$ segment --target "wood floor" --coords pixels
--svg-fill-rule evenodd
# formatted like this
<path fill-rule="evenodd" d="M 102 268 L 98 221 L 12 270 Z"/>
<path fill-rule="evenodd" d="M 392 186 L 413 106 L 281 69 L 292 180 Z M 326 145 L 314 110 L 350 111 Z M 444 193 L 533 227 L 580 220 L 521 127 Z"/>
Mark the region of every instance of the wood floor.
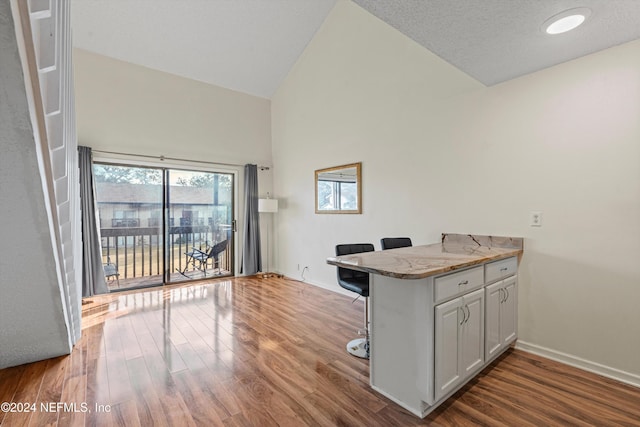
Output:
<path fill-rule="evenodd" d="M 163 275 L 149 275 L 151 276 L 146 276 L 130 278 L 125 278 L 121 277 L 119 280 L 113 279 L 107 281 L 107 285 L 110 291 L 114 292 L 128 290 L 131 288 L 148 287 L 155 286 L 161 286 L 163 281 Z M 186 276 L 178 272 L 171 273 L 169 279 L 170 284 L 179 284 L 182 282 L 193 280 L 200 280 L 208 278 L 213 279 L 217 278 L 216 276 L 228 277 L 232 274 L 229 270 L 209 268 L 206 277 L 202 272 L 197 270 L 187 271 Z"/>
<path fill-rule="evenodd" d="M 509 351 L 423 421 L 372 390 L 368 384 L 368 362 L 346 354 L 345 343 L 354 336 L 354 329 L 361 325 L 362 302 L 351 303 L 350 298 L 292 280 L 282 279 L 235 278 L 97 297 L 83 305 L 83 336 L 70 356 L 0 370 L 0 402 L 35 404 L 32 412 L 0 412 L 1 426 L 89 425 L 122 426 L 404 426 L 423 425 L 446 426 L 484 425 L 503 426 L 640 425 L 640 389 L 635 388 L 514 349 Z"/>

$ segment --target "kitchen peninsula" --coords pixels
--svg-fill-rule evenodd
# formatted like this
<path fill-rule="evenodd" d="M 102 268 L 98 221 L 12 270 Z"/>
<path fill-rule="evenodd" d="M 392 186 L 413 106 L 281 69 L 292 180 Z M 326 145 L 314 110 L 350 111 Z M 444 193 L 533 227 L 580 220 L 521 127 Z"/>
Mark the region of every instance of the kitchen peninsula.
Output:
<path fill-rule="evenodd" d="M 512 344 L 517 339 L 517 269 L 523 250 L 523 238 L 452 234 L 442 234 L 441 243 L 327 258 L 327 264 L 370 273 L 370 383 L 373 388 L 418 416 L 424 417 L 459 389 Z"/>

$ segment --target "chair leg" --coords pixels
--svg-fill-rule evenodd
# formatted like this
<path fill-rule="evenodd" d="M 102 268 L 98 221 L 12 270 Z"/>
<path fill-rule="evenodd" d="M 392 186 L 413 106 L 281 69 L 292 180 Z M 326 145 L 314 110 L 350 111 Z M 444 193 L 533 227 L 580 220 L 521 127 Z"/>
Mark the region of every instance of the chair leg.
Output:
<path fill-rule="evenodd" d="M 193 260 L 193 257 L 191 256 L 187 253 L 185 253 L 186 258 L 185 259 L 185 265 L 183 269 L 181 270 L 178 268 L 176 268 L 176 271 L 182 275 L 187 278 L 191 278 L 185 274 L 189 266 L 190 261 L 194 266 L 195 268 L 195 264 Z"/>
<path fill-rule="evenodd" d="M 348 352 L 353 355 L 357 357 L 365 359 L 369 359 L 370 353 L 369 349 L 370 345 L 369 334 L 369 316 L 368 297 L 364 299 L 365 306 L 364 315 L 364 331 L 362 331 L 366 337 L 362 338 L 359 338 L 352 340 L 348 343 L 346 347 Z"/>
<path fill-rule="evenodd" d="M 204 262 L 201 260 L 199 260 L 199 264 L 198 269 L 199 270 L 203 273 L 203 277 L 206 277 L 207 273 L 206 274 L 208 259 L 206 258 L 205 257 Z"/>
<path fill-rule="evenodd" d="M 364 300 L 365 304 L 364 317 L 365 332 L 366 346 L 366 353 L 367 359 L 369 358 L 370 354 L 370 346 L 369 325 L 369 299 L 367 296 Z"/>

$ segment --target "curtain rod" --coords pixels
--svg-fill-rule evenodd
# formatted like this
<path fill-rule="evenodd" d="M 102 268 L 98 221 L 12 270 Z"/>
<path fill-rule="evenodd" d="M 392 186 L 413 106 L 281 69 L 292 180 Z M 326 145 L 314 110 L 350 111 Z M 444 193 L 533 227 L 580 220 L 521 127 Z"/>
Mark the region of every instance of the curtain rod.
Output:
<path fill-rule="evenodd" d="M 118 152 L 100 150 L 96 150 L 92 149 L 92 152 L 96 153 L 117 155 L 146 158 L 158 160 L 162 161 L 169 160 L 195 163 L 212 165 L 227 166 L 241 167 L 246 165 L 229 163 L 213 162 L 203 161 L 199 160 L 183 159 L 171 157 L 167 157 L 162 155 L 158 156 L 139 154 L 134 154 Z M 270 170 L 270 166 L 257 166 L 261 171 Z"/>

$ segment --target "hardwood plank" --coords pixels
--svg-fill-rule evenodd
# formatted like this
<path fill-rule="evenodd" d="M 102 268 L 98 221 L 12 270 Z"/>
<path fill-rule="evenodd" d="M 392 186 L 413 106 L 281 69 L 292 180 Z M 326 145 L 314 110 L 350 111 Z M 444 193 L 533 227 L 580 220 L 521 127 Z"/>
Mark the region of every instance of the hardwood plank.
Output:
<path fill-rule="evenodd" d="M 349 400 L 351 405 L 355 407 L 366 409 L 372 412 L 377 412 L 388 404 L 380 398 L 378 394 L 371 389 L 354 383 L 350 378 L 331 366 L 328 365 L 318 364 L 316 370 L 321 377 L 323 382 L 327 382 L 327 388 L 334 388 L 338 390 Z"/>
<path fill-rule="evenodd" d="M 87 335 L 83 335 L 70 355 L 61 397 L 60 398 L 62 402 L 83 402 L 88 404 L 87 399 L 87 376 L 88 358 L 89 352 Z M 58 421 L 58 425 L 80 426 L 85 424 L 85 412 L 67 412 L 60 414 Z"/>
<path fill-rule="evenodd" d="M 518 350 L 509 350 L 425 419 L 420 419 L 369 388 L 369 362 L 349 355 L 344 348 L 361 324 L 363 306 L 348 297 L 290 279 L 245 277 L 224 279 L 92 297 L 83 307 L 83 335 L 70 356 L 0 370 L 0 401 L 86 403 L 92 409 L 97 405 L 109 405 L 110 412 L 0 413 L 0 425 L 133 426 L 271 426 L 336 425 L 357 426 L 461 426 L 472 425 L 501 426 L 640 426 L 640 389 Z"/>
<path fill-rule="evenodd" d="M 14 402 L 13 398 L 17 390 L 19 382 L 27 366 L 28 365 L 20 365 L 22 366 L 13 367 L 0 370 L 0 403 L 7 402 Z M 0 411 L 0 425 L 2 425 L 7 413 Z"/>
<path fill-rule="evenodd" d="M 233 391 L 238 388 L 239 381 L 234 379 L 233 380 L 209 383 L 208 386 L 216 400 L 220 402 L 226 411 L 232 416 L 237 415 L 242 413 L 242 404 Z"/>
<path fill-rule="evenodd" d="M 225 426 L 234 427 L 244 427 L 263 426 L 268 427 L 275 426 L 279 426 L 275 420 L 268 418 L 252 409 L 246 417 L 243 413 L 235 415 L 225 420 L 224 423 Z"/>
<path fill-rule="evenodd" d="M 111 404 L 109 396 L 109 383 L 107 373 L 107 364 L 105 358 L 100 358 L 94 359 L 88 358 L 87 367 L 87 373 L 86 402 L 91 405 L 94 404 Z"/>
<path fill-rule="evenodd" d="M 141 425 L 145 426 L 149 425 L 160 426 L 167 426 L 162 405 L 157 393 L 146 363 L 143 357 L 138 358 L 129 360 L 126 362 L 135 396 L 137 415 Z"/>
<path fill-rule="evenodd" d="M 86 414 L 86 425 L 90 426 L 101 427 L 110 427 L 119 426 L 114 419 L 111 412 L 91 412 Z M 122 427 L 128 424 L 121 424 Z"/>
<path fill-rule="evenodd" d="M 505 375 L 501 385 L 505 383 L 516 386 L 521 390 L 527 390 L 530 398 L 537 400 L 528 404 L 538 404 L 538 402 L 544 402 L 547 414 L 552 413 L 564 422 L 581 423 L 588 425 L 617 425 L 613 420 L 623 421 L 633 419 L 625 415 L 625 408 L 611 408 L 606 401 L 604 405 L 595 394 L 589 394 L 587 390 L 581 389 L 579 383 L 568 383 L 553 376 L 536 375 L 537 371 L 532 371 L 530 366 L 512 365 L 511 359 L 506 359 L 494 369 Z M 589 399 L 589 406 L 584 405 L 585 399 Z M 513 371 L 504 370 L 513 367 Z M 508 375 L 515 373 L 518 375 Z"/>
<path fill-rule="evenodd" d="M 38 410 L 35 411 L 30 421 L 30 424 L 40 426 L 53 425 L 57 424 L 60 413 L 70 412 L 66 409 L 51 411 L 43 410 L 41 404 L 45 406 L 61 402 L 62 389 L 67 369 L 71 358 L 67 356 L 55 357 L 57 358 L 48 359 L 39 393 L 35 402 L 38 406 Z M 78 407 L 82 402 L 77 402 Z M 70 407 L 75 408 L 73 404 Z"/>
<path fill-rule="evenodd" d="M 258 358 L 261 367 L 260 374 L 279 386 L 282 390 L 286 390 L 290 394 L 308 394 L 314 391 L 316 387 L 316 382 L 322 378 L 317 371 L 311 371 L 296 361 L 296 358 L 291 356 L 288 352 L 281 350 L 278 345 L 269 345 L 268 348 L 262 349 Z"/>
<path fill-rule="evenodd" d="M 316 416 L 320 416 L 322 421 L 321 424 L 328 425 L 360 426 L 369 425 L 380 425 L 376 418 L 371 418 L 364 414 L 357 406 L 353 406 L 350 402 L 343 402 L 338 400 L 334 394 L 327 394 L 317 391 L 308 395 L 304 398 L 312 407 L 317 408 Z"/>
<path fill-rule="evenodd" d="M 193 372 L 197 372 L 204 368 L 205 364 L 200 356 L 199 352 L 195 351 L 193 347 L 190 342 L 186 342 L 180 345 L 176 345 L 176 349 L 181 358 L 184 362 L 188 370 Z"/>
<path fill-rule="evenodd" d="M 601 377 L 579 369 L 554 362 L 526 353 L 522 353 L 510 358 L 506 362 L 500 365 L 500 369 L 511 367 L 522 369 L 522 374 L 528 373 L 527 378 L 532 379 L 532 373 L 537 372 L 543 374 L 542 378 L 546 378 L 544 384 L 559 390 L 579 406 L 583 399 L 588 399 L 597 407 L 613 416 L 612 412 L 618 415 L 640 420 L 640 407 L 637 396 L 637 389 L 632 387 L 606 378 Z M 614 393 L 620 403 L 626 403 L 626 405 L 612 407 L 610 397 Z"/>
<path fill-rule="evenodd" d="M 75 375 L 66 379 L 60 401 L 66 403 L 88 403 L 86 399 L 86 393 L 87 375 L 81 375 L 79 376 Z M 58 425 L 63 426 L 70 426 L 74 427 L 79 426 L 84 426 L 86 414 L 82 411 L 76 412 L 67 411 L 59 414 L 58 421 Z"/>
<path fill-rule="evenodd" d="M 134 427 L 140 427 L 141 423 L 139 418 L 136 404 L 136 400 L 129 400 L 117 404 L 111 407 L 110 409 L 114 425 L 118 425 L 119 426 L 124 425 Z"/>
<path fill-rule="evenodd" d="M 23 373 L 18 380 L 15 393 L 11 402 L 23 404 L 35 404 L 46 370 L 48 360 L 24 365 Z M 2 426 L 28 426 L 32 417 L 39 408 L 36 407 L 28 412 L 7 412 L 2 422 Z"/>
<path fill-rule="evenodd" d="M 303 425 L 296 418 L 296 414 L 289 408 L 287 408 L 270 387 L 260 378 L 253 377 L 236 382 L 233 391 L 236 398 L 240 405 L 243 415 L 254 425 Z"/>
<path fill-rule="evenodd" d="M 134 327 L 131 322 L 131 318 L 129 317 L 121 318 L 121 321 L 119 323 L 119 332 L 125 359 L 128 360 L 136 358 L 142 356 L 142 351 L 141 349 L 135 333 Z"/>
<path fill-rule="evenodd" d="M 237 414 L 241 412 L 232 395 L 225 392 L 221 393 L 219 385 L 224 384 L 225 380 L 218 379 L 214 372 L 204 371 L 199 376 L 201 380 L 199 387 L 207 404 L 209 410 L 215 411 L 216 416 L 221 420 L 225 420 L 231 417 L 233 413 Z M 222 401 L 227 399 L 226 404 Z"/>
<path fill-rule="evenodd" d="M 126 360 L 121 340 L 120 317 L 106 324 L 104 329 L 105 355 L 107 370 L 107 378 L 109 385 L 109 396 L 110 394 L 109 404 L 114 405 L 132 399 L 133 395 L 129 377 L 125 362 Z"/>
<path fill-rule="evenodd" d="M 160 399 L 164 413 L 167 418 L 167 424 L 171 426 L 196 426 L 195 420 L 193 418 L 188 406 L 183 399 L 181 395 L 176 393 L 175 387 L 171 387 L 172 390 L 158 395 Z"/>
<path fill-rule="evenodd" d="M 221 425 L 223 418 L 228 418 L 227 414 L 222 418 L 219 416 L 221 410 L 213 404 L 206 392 L 206 384 L 202 384 L 203 381 L 197 381 L 190 372 L 184 372 L 173 375 L 173 377 L 177 385 L 177 389 L 187 404 L 191 415 L 196 425 Z"/>

